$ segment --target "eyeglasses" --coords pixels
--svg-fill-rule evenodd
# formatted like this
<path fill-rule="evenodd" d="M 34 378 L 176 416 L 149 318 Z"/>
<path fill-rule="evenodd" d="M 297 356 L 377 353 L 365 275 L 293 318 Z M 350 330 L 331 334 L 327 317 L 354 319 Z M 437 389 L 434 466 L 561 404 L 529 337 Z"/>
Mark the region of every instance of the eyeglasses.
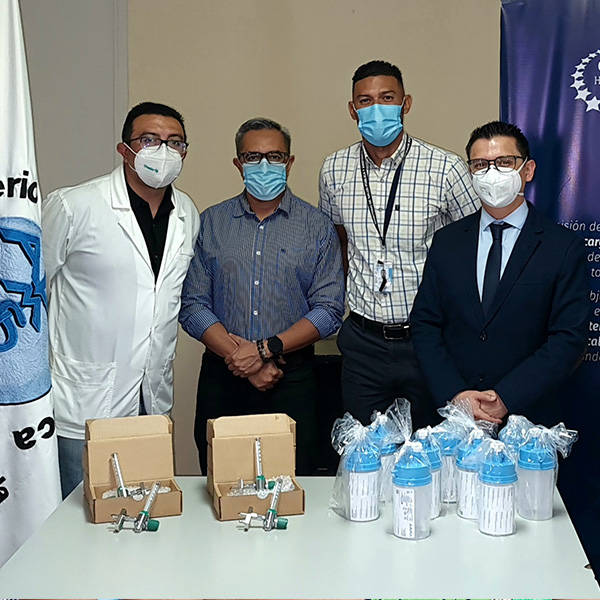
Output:
<path fill-rule="evenodd" d="M 159 148 L 163 143 L 167 145 L 167 147 L 177 151 L 182 155 L 186 152 L 189 145 L 188 143 L 180 140 L 171 139 L 167 140 L 152 136 L 139 136 L 141 137 L 131 139 L 130 142 L 139 141 L 142 148 Z"/>
<path fill-rule="evenodd" d="M 492 164 L 499 172 L 509 172 L 517 167 L 518 160 L 526 161 L 528 157 L 516 156 L 501 156 L 491 160 L 481 158 L 469 160 L 467 162 L 471 173 L 481 175 L 486 174 Z"/>
<path fill-rule="evenodd" d="M 250 164 L 259 164 L 264 157 L 271 164 L 286 164 L 290 157 L 289 153 L 277 151 L 271 151 L 266 153 L 256 152 L 245 152 L 238 155 L 239 160 L 243 163 Z"/>

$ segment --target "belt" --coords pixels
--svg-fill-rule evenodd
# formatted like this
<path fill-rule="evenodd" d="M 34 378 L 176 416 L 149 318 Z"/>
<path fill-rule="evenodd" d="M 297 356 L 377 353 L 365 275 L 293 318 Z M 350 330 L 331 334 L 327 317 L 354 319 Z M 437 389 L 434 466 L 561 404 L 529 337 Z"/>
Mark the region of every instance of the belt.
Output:
<path fill-rule="evenodd" d="M 313 359 L 314 355 L 314 345 L 309 346 L 292 352 L 282 354 L 282 358 L 285 360 L 285 364 L 275 361 L 275 365 L 283 370 L 297 366 Z M 220 356 L 213 352 L 209 348 L 205 348 L 205 354 L 222 362 L 223 360 Z"/>
<path fill-rule="evenodd" d="M 377 322 L 366 318 L 353 312 L 350 312 L 349 317 L 353 322 L 360 326 L 363 330 L 388 340 L 410 340 L 411 338 L 410 323 L 406 322 L 405 323 L 387 324 Z"/>

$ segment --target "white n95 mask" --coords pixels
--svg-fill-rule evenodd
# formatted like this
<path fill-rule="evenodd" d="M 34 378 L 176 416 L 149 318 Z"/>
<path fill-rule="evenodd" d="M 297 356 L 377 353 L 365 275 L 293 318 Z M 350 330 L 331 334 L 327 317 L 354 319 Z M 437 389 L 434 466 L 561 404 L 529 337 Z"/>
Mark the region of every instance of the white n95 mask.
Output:
<path fill-rule="evenodd" d="M 476 173 L 472 175 L 473 186 L 481 201 L 491 208 L 503 208 L 509 205 L 515 200 L 518 195 L 525 196 L 520 191 L 522 184 L 522 180 L 519 174 L 527 160 L 518 169 L 507 172 L 502 172 L 491 166 L 488 171 L 480 175 Z"/>
<path fill-rule="evenodd" d="M 135 171 L 143 182 L 150 187 L 157 189 L 165 187 L 171 184 L 178 176 L 182 169 L 182 157 L 179 152 L 168 147 L 164 142 L 157 148 L 155 147 L 143 148 L 137 153 L 127 146 L 136 155 L 135 162 Z"/>

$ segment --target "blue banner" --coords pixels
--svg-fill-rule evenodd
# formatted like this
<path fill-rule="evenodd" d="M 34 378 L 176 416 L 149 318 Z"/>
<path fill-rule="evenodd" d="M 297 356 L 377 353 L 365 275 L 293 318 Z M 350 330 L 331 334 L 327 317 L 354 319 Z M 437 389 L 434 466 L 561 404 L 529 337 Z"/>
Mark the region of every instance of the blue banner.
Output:
<path fill-rule="evenodd" d="M 503 0 L 502 16 L 501 83 L 501 119 L 515 124 L 521 128 L 531 145 L 531 154 L 537 165 L 534 181 L 527 187 L 527 198 L 549 217 L 585 238 L 591 283 L 590 300 L 589 346 L 582 363 L 562 392 L 565 424 L 579 431 L 580 437 L 570 458 L 561 464 L 559 486 L 592 563 L 600 574 L 600 544 L 595 533 L 600 530 L 600 471 L 598 459 L 600 455 L 600 402 L 598 398 L 600 383 L 600 21 L 600 0 Z"/>

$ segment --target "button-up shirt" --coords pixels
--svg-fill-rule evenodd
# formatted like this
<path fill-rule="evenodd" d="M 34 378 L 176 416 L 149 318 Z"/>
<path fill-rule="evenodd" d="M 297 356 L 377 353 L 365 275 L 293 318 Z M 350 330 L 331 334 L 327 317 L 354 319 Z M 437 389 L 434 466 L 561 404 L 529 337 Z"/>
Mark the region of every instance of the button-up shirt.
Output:
<path fill-rule="evenodd" d="M 260 221 L 250 207 L 244 193 L 203 211 L 194 255 L 183 288 L 180 321 L 185 331 L 198 340 L 211 325 L 221 322 L 227 331 L 249 340 L 265 339 L 283 332 L 304 317 L 312 323 L 323 338 L 335 332 L 340 326 L 343 314 L 344 284 L 339 240 L 331 221 L 316 208 L 296 197 L 287 188 L 281 202 L 273 214 Z"/>
<path fill-rule="evenodd" d="M 171 200 L 172 190 L 171 186 L 167 187 L 162 201 L 154 218 L 152 215 L 149 203 L 142 198 L 130 187 L 129 183 L 125 179 L 130 204 L 143 235 L 148 251 L 150 260 L 155 277 L 157 280 L 165 248 L 170 214 L 174 207 Z"/>
<path fill-rule="evenodd" d="M 352 311 L 369 319 L 383 323 L 407 322 L 419 286 L 426 257 L 436 230 L 477 210 L 480 204 L 472 186 L 471 177 L 464 162 L 454 154 L 412 137 L 408 154 L 404 157 L 409 137 L 404 133 L 401 145 L 392 156 L 383 160 L 381 166 L 377 166 L 365 152 L 369 184 L 379 227 L 382 232 L 388 198 L 394 174 L 404 158 L 404 163 L 384 248 L 368 208 L 360 167 L 362 141 L 326 157 L 320 176 L 320 209 L 338 225 L 343 225 L 347 233 L 349 268 L 347 285 L 349 306 Z M 393 268 L 392 293 L 380 293 L 375 284 L 378 261 L 392 263 Z"/>
<path fill-rule="evenodd" d="M 525 222 L 529 211 L 527 203 L 523 202 L 520 206 L 507 216 L 500 221 L 491 216 L 484 208 L 482 208 L 480 221 L 478 245 L 477 258 L 477 281 L 480 298 L 482 298 L 485 269 L 488 256 L 492 243 L 492 235 L 489 224 L 503 222 L 512 226 L 503 230 L 502 239 L 501 269 L 500 278 L 503 275 L 505 268 Z"/>

